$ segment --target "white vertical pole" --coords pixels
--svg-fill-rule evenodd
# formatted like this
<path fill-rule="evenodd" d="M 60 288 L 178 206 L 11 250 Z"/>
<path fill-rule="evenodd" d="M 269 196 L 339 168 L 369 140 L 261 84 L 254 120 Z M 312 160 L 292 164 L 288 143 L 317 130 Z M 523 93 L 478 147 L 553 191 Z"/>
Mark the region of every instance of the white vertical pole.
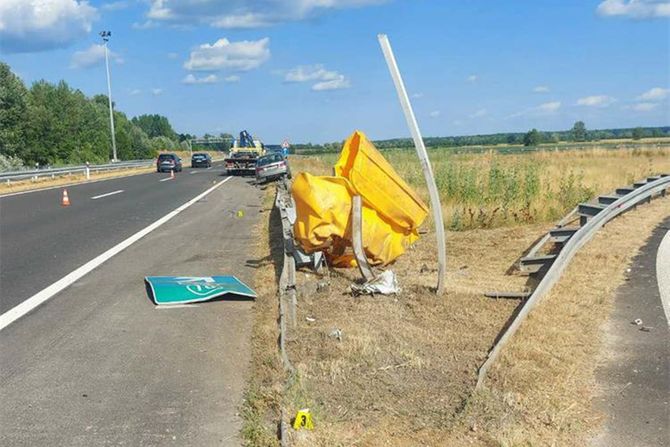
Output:
<path fill-rule="evenodd" d="M 438 249 L 438 272 L 437 295 L 443 295 L 446 270 L 446 245 L 442 211 L 438 193 L 428 155 L 412 108 L 388 38 L 385 34 L 379 34 L 378 39 L 392 78 L 409 128 L 419 157 L 428 188 L 436 234 Z"/>
<path fill-rule="evenodd" d="M 106 70 L 107 76 L 108 96 L 110 119 L 110 123 L 112 143 L 113 153 L 113 160 L 111 161 L 117 162 L 117 153 L 115 141 L 115 135 L 113 114 L 110 73 L 109 65 L 108 60 L 108 54 L 107 41 L 104 42 L 105 54 Z"/>

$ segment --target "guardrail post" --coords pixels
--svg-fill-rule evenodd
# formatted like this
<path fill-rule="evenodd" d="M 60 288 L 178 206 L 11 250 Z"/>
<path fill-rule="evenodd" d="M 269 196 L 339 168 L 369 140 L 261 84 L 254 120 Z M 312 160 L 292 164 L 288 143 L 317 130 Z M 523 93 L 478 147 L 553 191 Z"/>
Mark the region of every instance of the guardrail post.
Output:
<path fill-rule="evenodd" d="M 437 242 L 438 260 L 438 277 L 436 293 L 441 296 L 445 290 L 446 262 L 446 245 L 442 211 L 439 195 L 426 149 L 410 102 L 388 38 L 385 34 L 379 34 L 378 39 L 397 92 L 422 168 L 428 189 L 435 228 Z"/>
<path fill-rule="evenodd" d="M 90 169 L 89 162 L 86 162 L 86 169 L 85 167 L 86 179 L 89 180 L 90 180 Z"/>

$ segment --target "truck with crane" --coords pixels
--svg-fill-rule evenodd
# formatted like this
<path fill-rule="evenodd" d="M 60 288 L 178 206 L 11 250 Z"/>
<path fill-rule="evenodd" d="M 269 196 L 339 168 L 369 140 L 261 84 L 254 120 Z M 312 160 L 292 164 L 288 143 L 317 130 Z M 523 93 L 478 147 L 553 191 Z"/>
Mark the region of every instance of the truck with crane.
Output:
<path fill-rule="evenodd" d="M 228 156 L 224 161 L 228 174 L 233 175 L 243 175 L 245 174 L 254 175 L 256 166 L 257 159 L 265 154 L 265 147 L 261 141 L 253 138 L 245 129 L 239 133 L 239 138 L 234 140 Z"/>

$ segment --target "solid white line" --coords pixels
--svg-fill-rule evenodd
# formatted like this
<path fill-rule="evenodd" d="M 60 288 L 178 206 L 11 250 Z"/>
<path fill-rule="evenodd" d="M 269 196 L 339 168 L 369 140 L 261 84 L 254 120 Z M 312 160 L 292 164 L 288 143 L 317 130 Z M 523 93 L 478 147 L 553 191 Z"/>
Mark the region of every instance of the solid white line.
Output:
<path fill-rule="evenodd" d="M 173 179 L 172 177 L 169 177 L 159 180 L 161 182 L 168 181 Z"/>
<path fill-rule="evenodd" d="M 670 326 L 670 230 L 665 235 L 659 246 L 657 253 L 656 266 L 656 273 L 660 296 L 662 303 L 662 305 L 668 325 Z"/>
<path fill-rule="evenodd" d="M 106 197 L 122 193 L 125 191 L 123 190 L 118 190 L 116 191 L 110 192 L 108 193 L 95 196 L 91 197 L 92 200 L 95 200 Z"/>
<path fill-rule="evenodd" d="M 0 331 L 6 327 L 43 303 L 79 279 L 114 256 L 164 224 L 192 205 L 206 196 L 232 178 L 229 176 L 202 193 L 115 246 L 83 265 L 8 311 L 0 316 Z"/>

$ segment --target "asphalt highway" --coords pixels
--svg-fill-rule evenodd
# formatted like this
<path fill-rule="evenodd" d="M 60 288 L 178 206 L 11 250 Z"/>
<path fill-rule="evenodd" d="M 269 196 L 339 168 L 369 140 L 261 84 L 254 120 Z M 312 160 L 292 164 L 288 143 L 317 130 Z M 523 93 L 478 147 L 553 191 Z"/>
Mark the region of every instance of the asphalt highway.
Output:
<path fill-rule="evenodd" d="M 168 180 L 169 174 L 152 173 L 72 186 L 67 188 L 71 206 L 61 207 L 62 188 L 58 188 L 4 197 L 0 197 L 0 315 L 15 306 L 99 254 L 176 208 L 224 177 L 225 172 L 221 166 L 215 164 L 210 170 L 186 168 L 172 180 Z"/>
<path fill-rule="evenodd" d="M 60 189 L 0 198 L 2 238 L 2 296 L 5 309 L 21 301 L 190 200 L 192 205 L 0 331 L 0 446 L 66 445 L 71 446 L 114 445 L 224 445 L 240 445 L 240 407 L 249 365 L 249 343 L 253 302 L 249 300 L 223 300 L 190 306 L 159 308 L 148 298 L 143 278 L 150 275 L 207 276 L 217 274 L 234 275 L 253 287 L 255 237 L 251 234 L 260 214 L 262 193 L 246 179 L 233 177 L 196 201 L 192 200 L 226 178 L 218 167 L 193 174 L 187 168 L 173 180 L 160 181 L 168 176 L 153 173 L 68 188 L 72 206 L 60 207 Z"/>

